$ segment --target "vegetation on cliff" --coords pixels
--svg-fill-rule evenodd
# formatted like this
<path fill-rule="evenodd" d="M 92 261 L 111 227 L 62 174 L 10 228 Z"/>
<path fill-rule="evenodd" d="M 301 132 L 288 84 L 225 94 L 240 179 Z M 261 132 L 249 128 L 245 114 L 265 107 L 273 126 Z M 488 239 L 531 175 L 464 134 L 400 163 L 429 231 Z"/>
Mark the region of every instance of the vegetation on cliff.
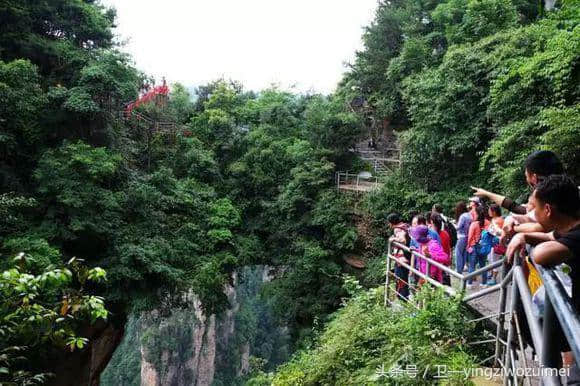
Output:
<path fill-rule="evenodd" d="M 454 384 L 470 384 L 462 370 L 474 367 L 478 353 L 471 351 L 467 343 L 477 340 L 483 330 L 474 323 L 468 323 L 468 314 L 458 299 L 451 299 L 441 292 L 426 288 L 417 294 L 417 299 L 425 302 L 425 308 L 419 309 L 408 303 L 401 303 L 399 308 L 388 308 L 383 306 L 383 287 L 364 291 L 354 280 L 350 279 L 345 283 L 356 292 L 340 311 L 336 312 L 324 330 L 307 348 L 296 353 L 291 361 L 278 368 L 275 374 L 257 373 L 246 385 L 353 385 L 382 385 L 386 384 L 431 385 L 439 379 Z"/>

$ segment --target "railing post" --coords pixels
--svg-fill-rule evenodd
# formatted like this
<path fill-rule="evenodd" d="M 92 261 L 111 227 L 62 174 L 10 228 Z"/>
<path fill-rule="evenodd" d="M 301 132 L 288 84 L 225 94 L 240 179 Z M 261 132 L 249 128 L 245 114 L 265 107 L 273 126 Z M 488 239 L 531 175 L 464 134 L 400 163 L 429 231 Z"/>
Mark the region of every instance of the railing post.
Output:
<path fill-rule="evenodd" d="M 411 253 L 411 257 L 410 264 L 411 267 L 415 268 L 415 253 Z M 415 274 L 410 271 L 409 272 L 408 282 L 411 283 L 411 277 L 415 281 Z M 410 294 L 412 290 L 414 290 L 410 285 L 409 287 L 409 292 Z M 415 284 L 417 283 L 413 283 Z"/>
<path fill-rule="evenodd" d="M 517 307 L 519 299 L 519 293 L 517 283 L 513 278 L 512 281 L 512 288 L 510 310 L 510 322 L 508 330 L 508 334 L 506 342 L 506 346 L 504 360 L 504 364 L 506 373 L 504 375 L 504 386 L 508 386 L 509 378 L 510 374 L 513 372 L 512 367 L 510 354 L 512 346 L 512 342 L 514 338 L 514 324 L 513 315 Z M 520 269 L 522 268 L 518 266 L 514 266 L 513 270 Z M 516 273 L 514 272 L 514 278 Z"/>
<path fill-rule="evenodd" d="M 563 336 L 555 311 L 549 296 L 545 296 L 543 324 L 542 343 L 540 354 L 541 361 L 540 362 L 541 366 L 545 368 L 558 369 L 562 366 L 562 359 L 559 344 L 562 340 Z"/>
<path fill-rule="evenodd" d="M 505 317 L 506 302 L 507 296 L 507 291 L 506 284 L 503 284 L 500 289 L 499 303 L 498 314 L 498 324 L 496 330 L 495 355 L 494 360 L 495 366 L 499 365 L 500 351 L 500 340 L 504 334 L 505 328 L 504 329 Z M 503 278 L 505 278 L 507 273 L 507 260 L 502 266 L 502 274 L 501 278 L 503 283 Z"/>
<path fill-rule="evenodd" d="M 391 242 L 389 239 L 387 250 L 386 268 L 385 279 L 384 301 L 384 306 L 387 307 L 387 305 L 389 293 L 390 275 L 389 276 L 390 270 L 390 264 Z"/>

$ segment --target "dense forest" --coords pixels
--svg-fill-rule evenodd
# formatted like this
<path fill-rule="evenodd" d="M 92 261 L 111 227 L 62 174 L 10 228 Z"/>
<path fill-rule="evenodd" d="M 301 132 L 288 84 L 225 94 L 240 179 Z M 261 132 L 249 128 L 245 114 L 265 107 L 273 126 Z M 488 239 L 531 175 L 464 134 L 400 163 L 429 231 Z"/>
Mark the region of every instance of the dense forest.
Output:
<path fill-rule="evenodd" d="M 250 92 L 237 82 L 223 79 L 198 87 L 192 96 L 183 85 L 172 85 L 169 97 L 136 108 L 141 114 L 174 124 L 172 131 L 152 131 L 147 123 L 126 118 L 122 110 L 152 78 L 138 70 L 114 38 L 115 12 L 92 0 L 5 1 L 0 4 L 0 247 L 2 271 L 0 278 L 0 383 L 96 384 L 127 329 L 152 310 L 187 318 L 186 294 L 195 294 L 205 315 L 222 313 L 231 305 L 224 287 L 235 285 L 235 276 L 252 267 L 269 267 L 271 278 L 259 292 L 264 304 L 257 305 L 248 294 L 248 310 L 268 309 L 272 326 L 283 326 L 288 335 L 287 353 L 303 349 L 279 373 L 267 375 L 281 359 L 255 366 L 253 384 L 361 383 L 366 371 L 341 379 L 352 368 L 372 369 L 382 356 L 373 349 L 391 342 L 380 337 L 408 325 L 412 314 L 395 318 L 374 306 L 375 290 L 384 274 L 382 255 L 389 235 L 383 220 L 391 210 L 407 213 L 441 202 L 448 212 L 457 199 L 469 195 L 469 186 L 477 184 L 516 196 L 523 194 L 523 158 L 534 149 L 551 149 L 561 157 L 569 173 L 580 178 L 580 1 L 560 0 L 552 8 L 538 0 L 395 0 L 379 2 L 374 21 L 364 29 L 363 45 L 333 95 L 295 94 L 274 88 Z M 350 149 L 377 128 L 395 131 L 401 150 L 402 168 L 384 177 L 383 188 L 359 201 L 336 191 L 334 172 L 371 170 Z M 348 328 L 356 323 L 360 330 L 383 323 L 385 327 L 360 340 L 363 354 L 350 364 L 335 355 L 349 347 Z M 441 339 L 457 337 L 461 311 L 453 309 L 456 320 L 439 320 Z M 247 313 L 244 339 L 251 339 L 261 321 Z M 458 365 L 471 361 L 465 353 L 452 350 L 441 354 Z M 349 267 L 344 258 L 353 254 L 367 262 L 364 271 Z M 444 318 L 445 305 L 429 313 Z M 351 296 L 353 301 L 333 315 Z M 425 320 L 425 330 L 436 321 Z M 369 317 L 354 321 L 361 312 Z M 323 324 L 332 319 L 325 333 Z"/>

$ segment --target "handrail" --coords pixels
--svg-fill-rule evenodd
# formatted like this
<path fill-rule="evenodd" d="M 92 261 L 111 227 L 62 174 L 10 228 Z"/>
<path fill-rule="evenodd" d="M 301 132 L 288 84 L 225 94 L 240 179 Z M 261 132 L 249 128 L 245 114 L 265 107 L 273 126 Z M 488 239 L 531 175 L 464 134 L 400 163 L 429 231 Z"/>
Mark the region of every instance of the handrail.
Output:
<path fill-rule="evenodd" d="M 414 257 L 416 256 L 420 258 L 425 259 L 431 264 L 441 264 L 423 255 L 412 250 L 409 251 L 413 252 L 411 264 L 406 263 L 398 260 L 388 254 L 387 261 L 393 259 L 397 261 L 397 263 L 403 266 L 408 269 L 415 274 L 425 280 L 437 287 L 441 288 L 449 294 L 455 296 L 456 292 L 453 288 L 445 286 L 429 276 L 429 269 L 427 269 L 427 274 L 422 273 L 414 267 Z M 385 289 L 385 305 L 388 297 L 389 273 L 390 268 L 388 262 L 387 271 Z M 409 249 L 406 246 L 397 242 L 389 242 L 390 245 L 394 244 L 399 248 L 404 248 Z M 446 268 L 448 267 L 442 266 Z"/>
<path fill-rule="evenodd" d="M 336 176 L 337 189 L 340 190 L 341 186 L 348 185 L 352 185 L 357 189 L 362 186 L 374 188 L 379 186 L 379 176 L 373 176 L 369 178 L 362 181 L 360 175 L 357 173 L 345 172 L 337 171 Z"/>
<path fill-rule="evenodd" d="M 421 254 L 405 245 L 395 241 L 390 241 L 388 245 L 388 252 L 387 256 L 388 264 L 388 269 L 390 269 L 390 259 L 396 260 L 394 256 L 391 253 L 392 246 L 412 253 L 412 256 L 416 256 L 427 261 L 427 266 L 435 266 L 450 275 L 460 280 L 460 286 L 462 291 L 465 291 L 466 285 L 469 279 L 494 269 L 502 265 L 504 261 L 504 259 L 499 260 L 499 261 L 486 266 L 466 275 L 455 270 Z M 471 300 L 499 290 L 499 286 L 498 285 L 481 290 L 480 291 L 469 295 Z M 417 275 L 423 278 L 427 277 L 430 269 L 427 269 L 427 275 L 422 273 Z M 388 295 L 388 290 L 386 287 L 385 296 L 386 298 Z M 442 287 L 447 287 L 440 283 Z M 402 264 L 399 260 L 397 263 Z M 388 270 L 386 275 L 388 278 Z"/>
<path fill-rule="evenodd" d="M 142 121 L 149 125 L 149 129 L 153 132 L 162 131 L 175 131 L 178 126 L 175 122 L 167 121 L 161 121 L 155 120 L 145 114 L 135 110 L 128 111 L 124 111 L 120 112 L 120 118 L 127 120 L 133 118 L 139 121 Z"/>
<path fill-rule="evenodd" d="M 534 347 L 539 356 L 540 376 L 544 385 L 560 385 L 559 371 L 562 365 L 560 352 L 564 349 L 560 345 L 559 335 L 565 338 L 574 356 L 576 364 L 580 368 L 580 317 L 553 267 L 545 267 L 535 264 L 544 284 L 546 294 L 543 321 L 536 316 L 533 309 L 532 295 L 521 265 L 523 260 L 516 256 L 512 267 L 504 259 L 465 275 L 454 270 L 396 241 L 389 241 L 386 257 L 386 267 L 384 301 L 385 306 L 389 303 L 390 277 L 396 275 L 391 273 L 391 259 L 406 268 L 415 275 L 424 279 L 435 287 L 441 288 L 450 295 L 456 295 L 457 291 L 429 277 L 430 271 L 429 267 L 432 265 L 460 280 L 462 299 L 465 302 L 499 291 L 499 311 L 490 317 L 497 317 L 497 328 L 495 340 L 495 355 L 485 360 L 494 359 L 495 364 L 503 368 L 504 385 L 518 384 L 518 379 L 529 375 L 518 375 L 517 366 L 528 366 L 520 324 L 524 318 L 528 325 Z M 503 265 L 501 283 L 471 294 L 465 292 L 466 280 Z M 394 247 L 411 253 L 411 262 L 407 263 L 396 258 L 393 254 Z M 415 257 L 427 260 L 427 268 L 425 274 L 414 267 Z M 507 304 L 507 290 L 511 291 L 509 308 Z M 504 324 L 506 315 L 510 315 L 508 327 Z M 475 320 L 490 319 L 489 315 Z M 519 310 L 523 310 L 523 314 L 518 314 Z"/>
<path fill-rule="evenodd" d="M 536 268 L 539 272 L 542 278 L 546 295 L 546 300 L 549 300 L 551 306 L 557 318 L 561 328 L 573 354 L 577 365 L 580 367 L 580 316 L 572 303 L 571 299 L 564 288 L 553 267 L 545 267 L 538 264 L 534 264 Z"/>
<path fill-rule="evenodd" d="M 498 261 L 476 270 L 463 276 L 465 280 L 476 277 L 477 276 L 492 269 L 494 269 L 503 265 L 505 259 L 500 259 Z"/>

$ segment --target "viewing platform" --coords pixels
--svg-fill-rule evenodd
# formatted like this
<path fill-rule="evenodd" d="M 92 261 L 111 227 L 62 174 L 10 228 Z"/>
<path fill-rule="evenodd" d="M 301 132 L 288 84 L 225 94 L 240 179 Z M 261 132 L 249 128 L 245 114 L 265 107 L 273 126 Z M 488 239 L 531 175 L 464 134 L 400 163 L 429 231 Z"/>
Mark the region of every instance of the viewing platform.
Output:
<path fill-rule="evenodd" d="M 367 193 L 380 188 L 382 184 L 376 176 L 372 176 L 369 172 L 354 173 L 344 172 L 336 172 L 336 179 L 337 189 L 344 192 Z"/>

